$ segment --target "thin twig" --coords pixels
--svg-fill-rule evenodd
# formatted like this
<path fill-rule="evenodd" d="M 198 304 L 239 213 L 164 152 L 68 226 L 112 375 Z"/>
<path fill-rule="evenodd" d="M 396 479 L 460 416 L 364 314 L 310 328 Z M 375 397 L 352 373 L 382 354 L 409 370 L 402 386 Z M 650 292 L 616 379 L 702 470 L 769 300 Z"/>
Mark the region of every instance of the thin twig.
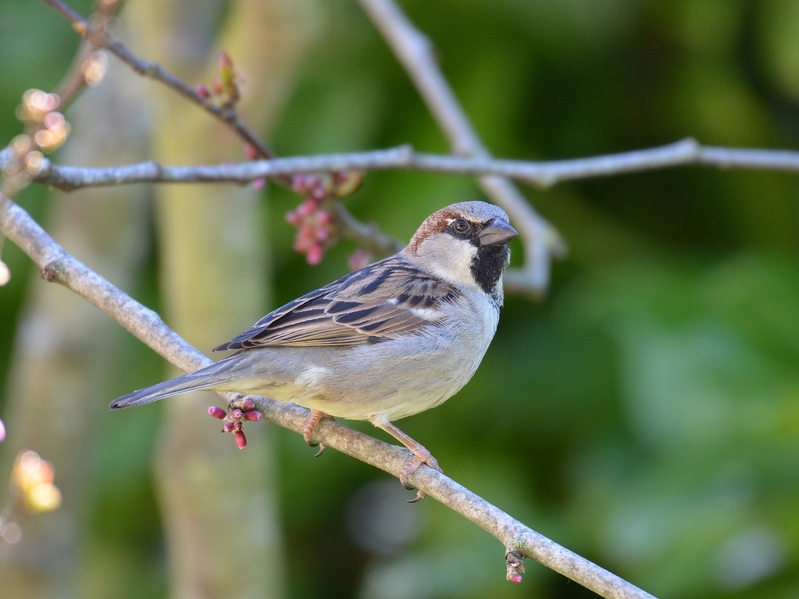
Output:
<path fill-rule="evenodd" d="M 38 265 L 45 280 L 62 284 L 93 304 L 170 362 L 185 371 L 193 371 L 212 362 L 165 325 L 157 314 L 141 305 L 77 260 L 56 243 L 20 206 L 4 196 L 0 196 L 0 229 Z M 651 595 L 541 535 L 439 472 L 423 466 L 410 479 L 415 486 L 489 532 L 507 548 L 520 552 L 607 598 L 620 599 L 653 599 Z M 326 420 L 319 426 L 316 436 L 328 446 L 396 476 L 409 458 L 407 450 L 377 440 L 333 421 Z M 259 397 L 253 397 L 258 409 L 268 420 L 300 433 L 307 421 L 307 410 L 294 405 Z M 232 399 L 236 394 L 224 394 L 225 398 Z"/>
<path fill-rule="evenodd" d="M 59 110 L 63 111 L 65 107 L 78 97 L 88 84 L 84 71 L 85 62 L 97 49 L 91 41 L 86 40 L 78 49 L 65 75 L 54 91 L 59 98 Z M 94 5 L 95 14 L 101 17 L 96 21 L 104 32 L 110 19 L 117 13 L 121 6 L 121 2 L 117 1 L 112 2 L 100 0 L 95 0 Z M 98 37 L 105 37 L 104 34 Z"/>
<path fill-rule="evenodd" d="M 108 39 L 105 33 L 94 30 L 86 19 L 59 0 L 41 0 L 72 23 L 75 30 L 83 37 L 90 40 L 95 46 L 105 48 L 141 75 L 151 78 L 169 87 L 184 97 L 201 107 L 214 117 L 227 124 L 243 141 L 251 146 L 260 157 L 267 159 L 275 156 L 261 139 L 242 121 L 235 109 L 214 104 L 211 100 L 200 95 L 196 90 L 156 62 L 143 60 L 139 58 L 120 42 Z"/>
<path fill-rule="evenodd" d="M 386 255 L 395 253 L 401 250 L 405 244 L 389 235 L 384 233 L 374 224 L 363 223 L 357 219 L 348 211 L 344 207 L 342 203 L 338 202 L 335 205 L 337 225 L 341 236 L 355 242 L 361 247 L 376 254 Z"/>
<path fill-rule="evenodd" d="M 430 42 L 412 23 L 393 0 L 358 0 L 407 72 L 434 118 L 442 129 L 456 155 L 490 159 L 490 154 L 484 145 L 439 67 Z M 523 242 L 525 257 L 524 266 L 520 269 L 509 269 L 504 280 L 521 291 L 536 295 L 542 294 L 548 286 L 552 258 L 565 256 L 566 244 L 554 227 L 538 214 L 511 181 L 501 176 L 479 177 L 480 187 L 487 196 L 506 210 L 519 231 Z"/>
<path fill-rule="evenodd" d="M 65 107 L 75 99 L 86 86 L 86 80 L 83 74 L 83 63 L 90 55 L 92 51 L 91 44 L 83 42 L 78 49 L 73 59 L 71 64 L 68 68 L 66 74 L 53 92 L 60 98 L 59 109 L 63 111 Z"/>

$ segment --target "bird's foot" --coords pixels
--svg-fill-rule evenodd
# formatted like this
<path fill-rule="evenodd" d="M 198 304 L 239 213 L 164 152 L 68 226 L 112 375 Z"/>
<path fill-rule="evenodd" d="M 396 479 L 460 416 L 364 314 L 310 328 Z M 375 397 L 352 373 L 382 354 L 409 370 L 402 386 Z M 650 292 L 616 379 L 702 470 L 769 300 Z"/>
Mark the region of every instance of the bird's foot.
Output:
<path fill-rule="evenodd" d="M 324 443 L 314 441 L 313 436 L 318 425 L 323 418 L 333 418 L 326 413 L 316 410 L 311 410 L 311 413 L 307 422 L 303 429 L 303 438 L 308 445 L 312 447 L 320 447 L 314 456 L 314 457 L 318 457 L 322 455 L 326 448 Z"/>
<path fill-rule="evenodd" d="M 414 451 L 414 455 L 399 472 L 399 479 L 404 488 L 408 490 L 416 489 L 409 483 L 409 478 L 423 463 L 439 472 L 443 472 L 436 459 L 423 446 L 419 445 Z M 425 497 L 425 493 L 421 490 L 417 490 L 417 496 L 407 502 L 411 503 L 416 503 Z"/>
<path fill-rule="evenodd" d="M 208 408 L 208 413 L 213 417 L 224 421 L 222 432 L 233 433 L 237 445 L 239 449 L 243 449 L 247 446 L 247 441 L 243 431 L 243 421 L 259 421 L 263 419 L 263 414 L 257 410 L 255 402 L 241 394 L 229 403 L 227 410 L 216 406 L 212 406 Z"/>
<path fill-rule="evenodd" d="M 398 474 L 398 476 L 404 488 L 411 490 L 415 488 L 409 483 L 409 478 L 423 463 L 439 472 L 443 472 L 437 461 L 426 448 L 401 430 L 396 425 L 377 415 L 369 417 L 370 422 L 377 427 L 387 432 L 400 442 L 413 453 L 412 459 L 404 465 Z M 424 492 L 419 490 L 415 498 L 409 501 L 409 503 L 416 503 L 425 497 Z"/>

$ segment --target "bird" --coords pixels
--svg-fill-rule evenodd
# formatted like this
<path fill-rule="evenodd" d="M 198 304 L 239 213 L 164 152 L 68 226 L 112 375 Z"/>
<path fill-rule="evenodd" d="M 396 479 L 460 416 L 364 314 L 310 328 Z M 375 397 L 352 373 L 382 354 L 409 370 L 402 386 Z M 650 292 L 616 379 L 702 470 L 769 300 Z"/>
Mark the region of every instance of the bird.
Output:
<path fill-rule="evenodd" d="M 441 472 L 438 462 L 424 446 L 399 429 L 394 421 L 434 408 L 453 396 L 473 377 L 496 332 L 503 299 L 502 276 L 511 259 L 508 244 L 518 234 L 501 207 L 481 201 L 466 201 L 443 207 L 424 220 L 404 250 L 354 271 L 267 314 L 246 331 L 212 350 L 237 352 L 211 365 L 123 396 L 110 403 L 111 410 L 141 405 L 194 390 L 226 391 L 262 395 L 303 406 L 311 411 L 302 436 L 312 446 L 315 427 L 325 417 L 366 420 L 394 437 L 413 454 L 399 473 L 400 482 L 410 490 L 409 477 L 423 463 Z"/>

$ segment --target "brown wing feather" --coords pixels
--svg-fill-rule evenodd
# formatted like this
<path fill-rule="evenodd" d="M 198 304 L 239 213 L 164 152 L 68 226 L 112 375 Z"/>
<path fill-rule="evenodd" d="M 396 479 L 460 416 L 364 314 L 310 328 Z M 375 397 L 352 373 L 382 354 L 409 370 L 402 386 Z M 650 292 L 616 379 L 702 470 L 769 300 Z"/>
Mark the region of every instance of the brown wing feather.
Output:
<path fill-rule="evenodd" d="M 315 291 L 303 296 L 268 314 L 251 328 L 227 343 L 219 346 L 214 351 L 242 349 L 273 346 L 350 346 L 383 341 L 416 330 L 420 331 L 437 320 L 437 314 L 444 303 L 452 301 L 458 292 L 449 284 L 420 272 L 400 256 L 393 256 L 347 275 Z"/>

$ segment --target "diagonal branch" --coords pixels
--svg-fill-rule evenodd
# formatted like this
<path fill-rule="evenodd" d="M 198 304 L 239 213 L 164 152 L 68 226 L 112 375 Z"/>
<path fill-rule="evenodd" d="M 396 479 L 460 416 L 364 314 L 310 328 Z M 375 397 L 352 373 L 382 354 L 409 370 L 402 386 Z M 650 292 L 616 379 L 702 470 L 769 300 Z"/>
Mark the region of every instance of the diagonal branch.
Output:
<path fill-rule="evenodd" d="M 123 44 L 109 39 L 104 31 L 95 30 L 87 19 L 59 0 L 41 0 L 71 22 L 76 32 L 95 46 L 105 48 L 139 74 L 160 82 L 207 111 L 211 115 L 225 123 L 244 141 L 251 146 L 262 158 L 271 158 L 273 154 L 260 138 L 248 127 L 233 108 L 216 105 L 208 98 L 203 97 L 192 87 L 156 62 L 140 59 Z"/>
<path fill-rule="evenodd" d="M 491 158 L 436 62 L 430 42 L 412 23 L 393 0 L 357 0 L 371 19 L 411 78 L 431 113 L 449 141 L 454 154 L 479 158 Z M 536 295 L 542 294 L 548 285 L 552 257 L 563 257 L 566 252 L 566 244 L 554 228 L 537 213 L 517 188 L 506 177 L 482 176 L 478 181 L 484 193 L 507 211 L 524 241 L 525 265 L 520 269 L 509 269 L 505 275 L 505 281 L 515 288 Z"/>
<path fill-rule="evenodd" d="M 212 362 L 206 357 L 166 326 L 157 314 L 141 305 L 77 260 L 56 243 L 25 211 L 10 199 L 2 196 L 0 200 L 0 230 L 13 241 L 38 265 L 45 280 L 62 284 L 93 304 L 173 364 L 185 371 L 193 371 Z M 476 524 L 498 539 L 507 550 L 533 559 L 607 598 L 620 599 L 652 599 L 651 595 L 536 532 L 439 472 L 423 466 L 409 479 L 415 486 Z M 319 425 L 317 437 L 327 445 L 396 476 L 408 459 L 408 450 L 385 443 L 330 420 L 325 420 Z M 258 409 L 270 421 L 300 433 L 307 421 L 307 409 L 261 397 L 253 397 Z M 224 394 L 230 399 L 236 394 Z"/>

